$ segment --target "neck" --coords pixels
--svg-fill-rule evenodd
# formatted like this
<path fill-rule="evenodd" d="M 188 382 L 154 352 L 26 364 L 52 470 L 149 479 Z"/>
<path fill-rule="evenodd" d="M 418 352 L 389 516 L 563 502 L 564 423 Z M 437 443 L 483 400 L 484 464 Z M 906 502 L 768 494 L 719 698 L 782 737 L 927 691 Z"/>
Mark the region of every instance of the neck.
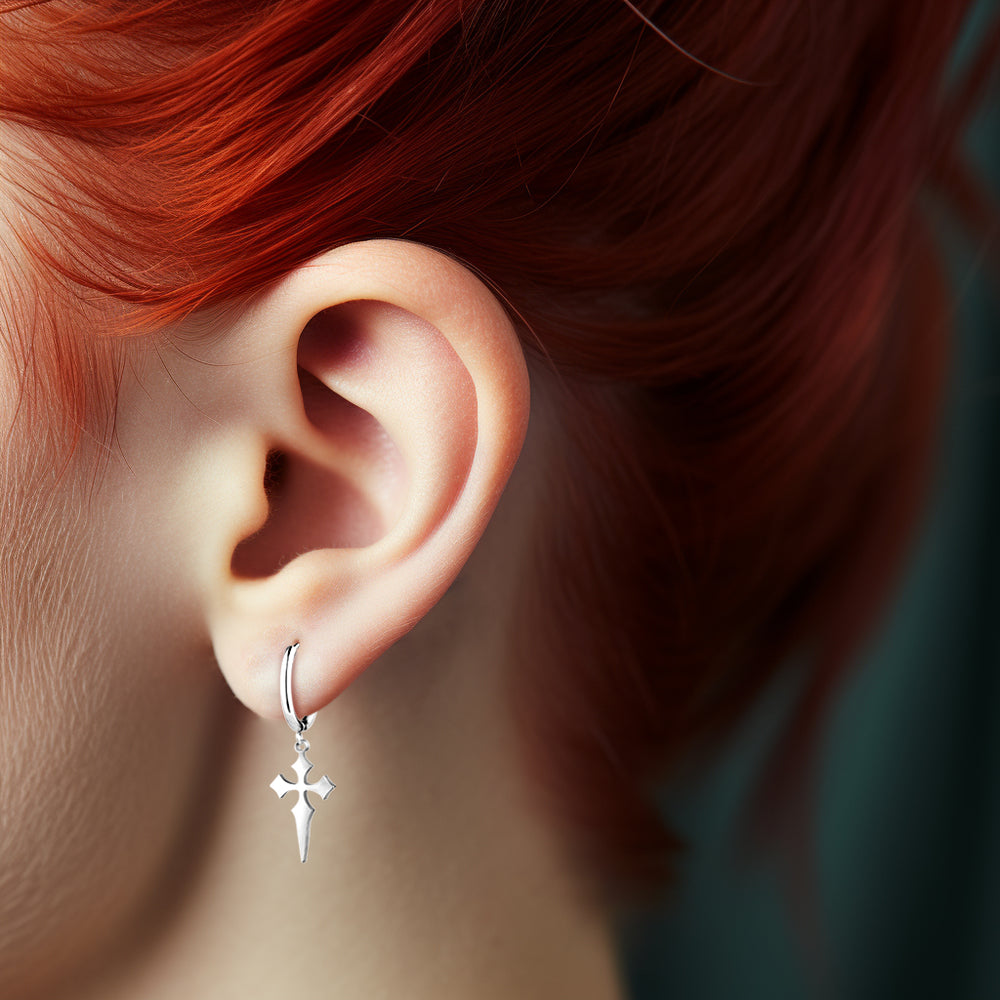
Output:
<path fill-rule="evenodd" d="M 414 643 L 405 639 L 321 714 L 309 733 L 312 782 L 327 773 L 336 786 L 325 801 L 315 796 L 308 861 L 300 864 L 291 794 L 279 801 L 267 784 L 280 770 L 293 781 L 294 737 L 284 723 L 260 721 L 225 696 L 236 714 L 230 732 L 207 739 L 202 779 L 214 783 L 216 802 L 192 818 L 203 855 L 172 872 L 151 928 L 114 969 L 105 969 L 79 1000 L 178 1000 L 192 996 L 270 997 L 294 985 L 297 996 L 322 998 L 395 997 L 417 1000 L 574 997 L 583 1000 L 614 1000 L 621 996 L 610 921 L 584 901 L 557 837 L 530 806 L 509 721 L 501 710 L 499 671 L 484 664 L 484 636 L 478 635 L 473 660 L 467 651 L 431 665 L 417 661 Z M 215 759 L 223 746 L 228 751 L 224 777 Z M 443 648 L 424 636 L 423 648 Z"/>

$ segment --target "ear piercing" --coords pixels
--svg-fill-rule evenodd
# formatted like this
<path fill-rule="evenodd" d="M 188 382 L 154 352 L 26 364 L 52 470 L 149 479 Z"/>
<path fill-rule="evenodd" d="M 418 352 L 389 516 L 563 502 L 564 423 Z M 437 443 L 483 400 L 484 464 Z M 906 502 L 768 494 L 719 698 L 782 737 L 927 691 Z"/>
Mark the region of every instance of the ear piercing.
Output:
<path fill-rule="evenodd" d="M 299 792 L 299 798 L 291 810 L 295 818 L 301 863 L 307 860 L 311 821 L 315 810 L 309 801 L 307 792 L 318 793 L 324 801 L 335 786 L 326 775 L 312 785 L 305 781 L 313 765 L 306 756 L 311 744 L 302 734 L 314 723 L 318 712 L 299 719 L 294 709 L 292 693 L 292 670 L 299 643 L 295 642 L 285 650 L 281 666 L 279 685 L 279 695 L 284 718 L 296 737 L 294 748 L 299 756 L 291 766 L 299 780 L 290 783 L 280 772 L 269 785 L 281 799 L 290 791 Z"/>

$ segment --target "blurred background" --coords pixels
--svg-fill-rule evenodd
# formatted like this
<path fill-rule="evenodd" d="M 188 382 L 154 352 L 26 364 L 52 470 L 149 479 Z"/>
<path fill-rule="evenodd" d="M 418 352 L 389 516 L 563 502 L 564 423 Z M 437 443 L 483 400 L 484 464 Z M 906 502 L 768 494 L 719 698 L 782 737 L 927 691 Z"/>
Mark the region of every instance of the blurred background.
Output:
<path fill-rule="evenodd" d="M 1000 305 L 984 274 L 984 251 L 947 226 L 940 236 L 948 255 L 956 324 L 952 367 L 934 490 L 887 616 L 839 696 L 823 739 L 823 764 L 815 775 L 818 840 L 817 902 L 827 939 L 829 965 L 818 982 L 802 952 L 802 934 L 772 864 L 741 860 L 737 825 L 755 776 L 788 700 L 779 683 L 706 774 L 664 795 L 664 809 L 692 845 L 682 858 L 679 884 L 671 897 L 624 932 L 622 950 L 633 1000 L 778 1000 L 802 998 L 1000 1000 Z M 967 146 L 1000 199 L 1000 86 L 966 135 Z M 999 4 L 980 2 L 953 57 L 960 66 Z"/>

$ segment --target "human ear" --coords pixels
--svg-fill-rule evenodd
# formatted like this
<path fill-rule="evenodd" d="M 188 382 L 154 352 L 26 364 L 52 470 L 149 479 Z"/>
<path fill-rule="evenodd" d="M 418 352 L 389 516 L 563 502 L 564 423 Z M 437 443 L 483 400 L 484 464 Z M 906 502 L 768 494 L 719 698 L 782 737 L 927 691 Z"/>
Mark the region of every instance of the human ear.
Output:
<path fill-rule="evenodd" d="M 431 609 L 455 578 L 478 541 L 514 467 L 526 432 L 530 389 L 523 351 L 509 318 L 491 291 L 465 267 L 435 250 L 402 240 L 372 240 L 345 245 L 303 265 L 234 319 L 216 343 L 225 358 L 206 365 L 198 377 L 210 380 L 213 415 L 224 426 L 211 438 L 218 460 L 201 480 L 214 491 L 201 530 L 207 532 L 198 567 L 208 632 L 222 672 L 238 699 L 262 717 L 281 718 L 276 679 L 284 646 L 301 642 L 295 674 L 295 708 L 301 716 L 323 708 Z"/>

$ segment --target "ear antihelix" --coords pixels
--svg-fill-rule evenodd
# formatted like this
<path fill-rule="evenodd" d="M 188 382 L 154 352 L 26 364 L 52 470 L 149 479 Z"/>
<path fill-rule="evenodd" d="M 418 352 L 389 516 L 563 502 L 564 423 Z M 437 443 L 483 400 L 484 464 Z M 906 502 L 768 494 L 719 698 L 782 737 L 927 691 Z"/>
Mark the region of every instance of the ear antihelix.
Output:
<path fill-rule="evenodd" d="M 456 498 L 471 467 L 477 444 L 477 392 L 472 377 L 446 335 L 424 318 L 390 302 L 357 298 L 325 309 L 310 319 L 299 342 L 298 363 L 309 374 L 303 377 L 304 398 L 315 399 L 309 419 L 325 438 L 346 442 L 351 447 L 341 449 L 339 458 L 355 459 L 352 470 L 368 495 L 378 501 L 384 522 L 399 529 L 394 536 L 404 546 L 413 547 L 434 527 Z M 331 401 L 331 396 L 349 400 L 361 411 L 377 416 L 377 421 L 362 422 Z"/>

